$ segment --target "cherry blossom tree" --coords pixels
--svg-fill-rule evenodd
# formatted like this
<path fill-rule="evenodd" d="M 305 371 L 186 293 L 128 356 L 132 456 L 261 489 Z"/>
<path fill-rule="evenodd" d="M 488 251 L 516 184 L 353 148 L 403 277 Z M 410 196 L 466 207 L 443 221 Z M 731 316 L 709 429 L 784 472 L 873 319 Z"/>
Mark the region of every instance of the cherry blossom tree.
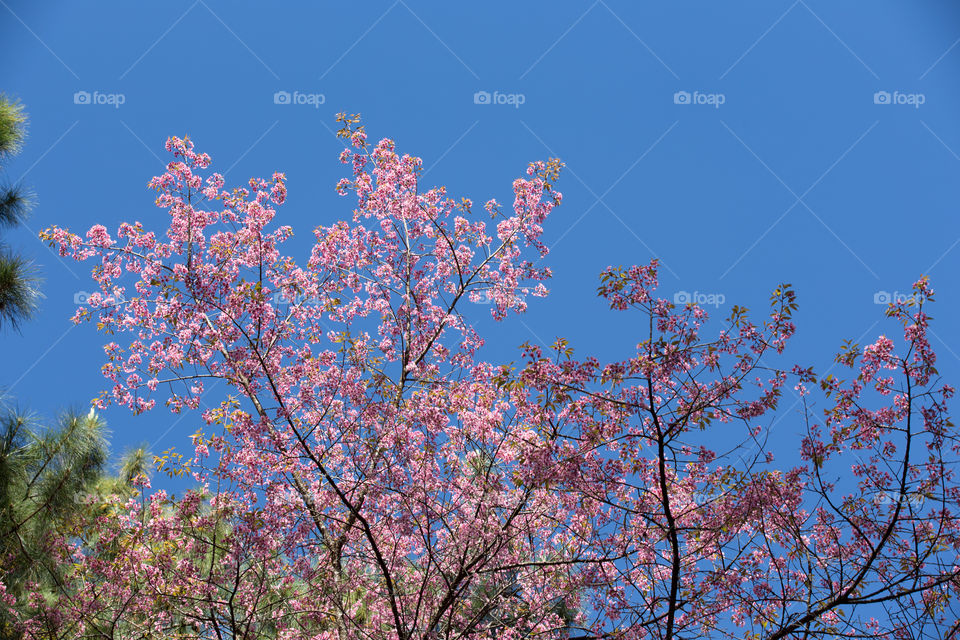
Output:
<path fill-rule="evenodd" d="M 887 316 L 903 325 L 901 345 L 884 336 L 863 348 L 848 343 L 836 362 L 851 372 L 843 379 L 797 366 L 777 366 L 794 328 L 795 292 L 786 284 L 774 291 L 769 314 L 755 322 L 738 306 L 709 336 L 705 311 L 656 298 L 657 264 L 604 270 L 599 291 L 613 309 L 637 314 L 638 346 L 620 362 L 579 359 L 564 339 L 549 346 L 523 345 L 517 366 L 488 363 L 464 302 L 489 299 L 494 319 L 525 311 L 527 298 L 547 295 L 543 224 L 562 197 L 555 187 L 560 161 L 534 162 L 515 183 L 512 209 L 490 200 L 482 208 L 421 184 L 421 160 L 397 153 L 390 139 L 371 145 L 358 118 L 341 114 L 344 162 L 352 171 L 336 188 L 357 198 L 352 221 L 316 228 L 310 256 L 302 263 L 282 251 L 294 229 L 273 222 L 288 193 L 282 172 L 231 190 L 187 138 L 167 140 L 174 159 L 150 184 L 170 222 L 164 236 L 139 222 L 123 223 L 114 236 L 97 224 L 82 237 L 56 227 L 41 234 L 65 256 L 94 261 L 99 289 L 74 316 L 124 341 L 105 344 L 107 389 L 95 403 L 123 405 L 138 413 L 165 406 L 203 415 L 188 458 L 162 457 L 160 470 L 193 478 L 198 486 L 178 498 L 144 484 L 138 497 L 115 499 L 87 534 L 61 539 L 61 554 L 75 568 L 55 601 L 35 601 L 21 628 L 27 637 L 338 638 L 679 638 L 944 637 L 957 633 L 954 599 L 960 589 L 957 486 L 952 469 L 960 449 L 945 406 L 954 390 L 939 380 L 927 334 L 933 291 L 926 279 L 916 282 L 914 298 L 891 305 Z M 766 437 L 783 400 L 798 396 L 804 437 L 796 459 L 778 466 Z M 215 381 L 226 381 L 231 393 L 214 401 L 204 391 Z"/>

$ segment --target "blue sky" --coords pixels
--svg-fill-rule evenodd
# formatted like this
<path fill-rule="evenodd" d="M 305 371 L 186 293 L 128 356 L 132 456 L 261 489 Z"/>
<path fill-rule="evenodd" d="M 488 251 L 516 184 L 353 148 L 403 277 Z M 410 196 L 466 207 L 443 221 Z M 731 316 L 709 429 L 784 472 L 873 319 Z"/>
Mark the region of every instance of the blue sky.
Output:
<path fill-rule="evenodd" d="M 955 276 L 960 266 L 960 118 L 960 7 L 950 2 L 783 0 L 728 2 L 487 2 L 483 3 L 369 2 L 350 7 L 329 3 L 192 0 L 157 3 L 0 1 L 1 90 L 22 99 L 32 119 L 25 151 L 5 167 L 7 180 L 23 179 L 38 195 L 29 229 L 6 237 L 41 265 L 46 281 L 42 316 L 18 333 L 3 334 L 3 385 L 24 405 L 47 415 L 66 405 L 84 406 L 101 390 L 102 338 L 91 325 L 71 326 L 74 295 L 92 288 L 85 266 L 62 262 L 36 239 L 36 231 L 56 223 L 76 231 L 136 219 L 160 230 L 166 221 L 145 184 L 169 160 L 162 147 L 167 136 L 189 134 L 232 184 L 284 170 L 290 195 L 281 217 L 300 234 L 292 249 L 303 257 L 312 227 L 349 217 L 352 204 L 332 189 L 342 175 L 334 114 L 359 111 L 372 138 L 393 137 L 402 151 L 423 157 L 427 181 L 446 185 L 454 196 L 510 202 L 510 185 L 531 160 L 560 156 L 568 165 L 559 187 L 566 197 L 545 231 L 554 275 L 549 299 L 536 301 L 524 317 L 487 327 L 490 358 L 514 358 L 518 343 L 569 337 L 580 353 L 616 359 L 640 339 L 637 315 L 613 314 L 595 296 L 599 270 L 661 258 L 661 291 L 667 298 L 685 292 L 723 301 L 712 315 L 722 318 L 733 303 L 764 312 L 770 292 L 779 282 L 791 282 L 799 294 L 798 332 L 787 358 L 826 371 L 843 338 L 863 342 L 899 328 L 883 318 L 882 293 L 907 292 L 920 274 L 930 274 L 937 292 L 933 329 L 943 375 L 955 382 L 960 378 L 960 285 Z M 106 411 L 116 451 L 141 442 L 185 448 L 200 416 L 172 417 L 161 409 L 136 419 L 121 409 Z M 793 447 L 802 426 L 788 416 L 775 438 Z"/>

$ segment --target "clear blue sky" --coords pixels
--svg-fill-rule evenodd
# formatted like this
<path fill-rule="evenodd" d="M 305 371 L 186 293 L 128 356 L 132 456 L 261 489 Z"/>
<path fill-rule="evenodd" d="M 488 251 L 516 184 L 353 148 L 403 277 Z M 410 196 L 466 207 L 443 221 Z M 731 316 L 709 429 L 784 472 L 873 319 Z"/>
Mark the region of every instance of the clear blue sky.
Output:
<path fill-rule="evenodd" d="M 663 260 L 662 292 L 723 295 L 718 318 L 734 303 L 764 312 L 771 288 L 788 281 L 799 291 L 798 333 L 789 358 L 825 372 L 843 338 L 864 342 L 882 332 L 898 333 L 874 301 L 877 292 L 906 292 L 917 277 L 929 273 L 938 292 L 933 329 L 943 375 L 960 382 L 960 219 L 960 7 L 951 2 L 773 0 L 734 2 L 413 2 L 326 3 L 193 0 L 144 3 L 0 0 L 1 89 L 23 100 L 32 119 L 25 151 L 5 168 L 8 180 L 24 179 L 38 194 L 30 230 L 7 235 L 10 242 L 37 260 L 46 278 L 42 317 L 15 334 L 2 335 L 2 384 L 24 405 L 50 415 L 61 405 L 85 406 L 101 390 L 102 338 L 90 324 L 71 328 L 74 294 L 91 288 L 85 265 L 63 263 L 35 238 L 37 230 L 55 223 L 82 232 L 93 224 L 137 219 L 160 230 L 166 221 L 145 184 L 169 160 L 162 147 L 167 136 L 189 134 L 232 184 L 284 170 L 290 195 L 281 219 L 299 232 L 299 256 L 313 227 L 350 216 L 352 202 L 335 195 L 333 187 L 342 175 L 334 116 L 338 111 L 362 112 L 370 136 L 396 138 L 400 150 L 423 157 L 428 181 L 447 185 L 453 195 L 510 202 L 510 183 L 533 160 L 559 155 L 568 165 L 560 186 L 566 198 L 548 224 L 552 296 L 534 303 L 525 317 L 490 326 L 490 357 L 512 358 L 520 342 L 569 337 L 581 352 L 613 359 L 640 339 L 636 316 L 610 313 L 595 296 L 598 272 L 608 265 Z M 143 441 L 185 448 L 200 416 L 177 418 L 160 409 L 142 418 L 114 408 L 106 412 L 117 450 Z M 775 437 L 783 444 L 796 442 L 801 423 L 787 417 Z M 285 91 L 304 104 L 276 104 L 275 93 Z"/>

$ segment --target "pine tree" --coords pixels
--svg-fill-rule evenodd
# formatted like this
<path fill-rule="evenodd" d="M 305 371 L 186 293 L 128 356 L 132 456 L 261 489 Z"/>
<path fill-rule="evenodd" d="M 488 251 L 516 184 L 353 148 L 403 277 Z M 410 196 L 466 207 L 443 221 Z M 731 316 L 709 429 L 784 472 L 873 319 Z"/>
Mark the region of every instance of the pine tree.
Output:
<path fill-rule="evenodd" d="M 51 600 L 62 587 L 65 564 L 51 552 L 51 542 L 58 536 L 79 537 L 101 511 L 109 496 L 132 496 L 137 477 L 147 473 L 148 457 L 143 449 L 135 450 L 122 459 L 118 475 L 106 474 L 108 452 L 106 423 L 92 410 L 86 415 L 69 411 L 61 416 L 55 428 L 44 429 L 33 417 L 9 408 L 0 418 L 0 573 L 5 591 L 16 599 L 18 608 L 31 607 L 25 596 L 33 583 Z M 19 638 L 19 633 L 4 614 L 0 613 L 0 640 Z"/>
<path fill-rule="evenodd" d="M 31 261 L 0 242 L 0 327 L 7 326 L 15 328 L 36 313 L 40 296 L 37 273 Z M 26 135 L 27 118 L 21 103 L 0 93 L 0 163 L 19 152 Z M 13 227 L 23 222 L 31 207 L 32 197 L 22 184 L 2 184 L 0 188 L 0 229 Z"/>

